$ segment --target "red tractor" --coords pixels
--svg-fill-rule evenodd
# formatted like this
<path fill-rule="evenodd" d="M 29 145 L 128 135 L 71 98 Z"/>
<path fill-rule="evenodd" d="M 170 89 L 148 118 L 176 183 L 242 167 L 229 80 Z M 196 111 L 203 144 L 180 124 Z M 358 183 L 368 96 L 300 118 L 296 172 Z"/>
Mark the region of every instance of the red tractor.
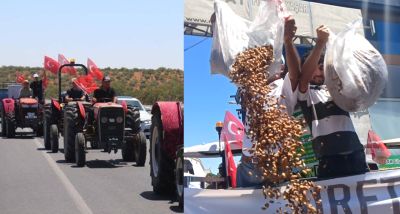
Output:
<path fill-rule="evenodd" d="M 52 98 L 50 103 L 45 104 L 44 107 L 43 128 L 44 146 L 46 150 L 50 150 L 55 153 L 58 152 L 59 144 L 59 137 L 60 133 L 63 134 L 64 126 L 64 108 L 69 105 L 76 105 L 76 102 L 72 102 L 68 103 L 64 101 L 65 95 L 62 94 L 61 87 L 62 78 L 61 73 L 61 69 L 65 67 L 79 67 L 83 69 L 86 76 L 88 72 L 86 66 L 79 64 L 72 63 L 70 64 L 66 64 L 61 66 L 58 71 L 58 100 Z M 90 102 L 85 102 L 85 105 L 90 105 Z"/>
<path fill-rule="evenodd" d="M 111 100 L 103 99 L 94 104 L 86 101 L 74 101 L 60 104 L 57 108 L 57 102 L 53 100 L 50 109 L 56 114 L 46 114 L 45 118 L 49 121 L 45 123 L 47 127 L 50 145 L 53 152 L 57 152 L 58 148 L 58 129 L 63 128 L 61 132 L 64 138 L 64 154 L 66 162 L 74 162 L 80 167 L 84 166 L 86 162 L 87 141 L 93 149 L 101 148 L 108 152 L 114 151 L 116 153 L 118 149 L 122 149 L 122 156 L 124 161 L 135 161 L 138 166 L 144 166 L 146 158 L 146 138 L 140 127 L 140 116 L 139 109 L 126 105 L 126 103 L 118 104 L 112 103 Z M 84 65 L 78 64 L 67 64 L 60 67 L 59 72 L 59 80 L 61 69 L 66 66 L 80 66 L 87 74 L 87 69 Z M 61 89 L 59 86 L 59 99 L 61 102 Z"/>
<path fill-rule="evenodd" d="M 38 100 L 33 98 L 21 98 L 19 99 L 5 98 L 2 100 L 1 119 L 2 117 L 1 124 L 2 132 L 2 136 L 9 138 L 15 137 L 16 131 L 15 131 L 18 127 L 23 128 L 29 128 L 33 129 L 37 136 L 42 136 L 43 132 L 42 125 L 42 107 Z"/>
<path fill-rule="evenodd" d="M 158 102 L 152 106 L 152 122 L 150 140 L 150 173 L 154 192 L 158 194 L 163 194 L 170 193 L 175 191 L 177 195 L 180 207 L 183 207 L 183 130 L 183 105 L 179 102 Z"/>

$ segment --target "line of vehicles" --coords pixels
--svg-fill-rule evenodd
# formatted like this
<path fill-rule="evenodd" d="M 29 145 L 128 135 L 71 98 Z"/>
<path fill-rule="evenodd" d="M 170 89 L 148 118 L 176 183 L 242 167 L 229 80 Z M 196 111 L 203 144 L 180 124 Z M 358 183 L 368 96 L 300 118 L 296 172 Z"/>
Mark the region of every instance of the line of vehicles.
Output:
<path fill-rule="evenodd" d="M 127 96 L 118 96 L 116 104 L 106 99 L 93 103 L 88 95 L 84 101 L 73 100 L 67 103 L 65 96 L 61 89 L 61 70 L 65 67 L 80 67 L 86 76 L 88 72 L 86 65 L 71 63 L 60 66 L 58 73 L 58 99 L 53 98 L 43 105 L 34 98 L 16 98 L 15 91 L 16 84 L 11 86 L 7 96 L 1 100 L 1 133 L 2 137 L 12 138 L 16 136 L 16 128 L 31 128 L 38 138 L 43 136 L 45 149 L 55 153 L 59 151 L 60 137 L 63 136 L 63 151 L 66 162 L 74 163 L 79 167 L 85 166 L 87 155 L 90 149 L 102 149 L 109 153 L 121 150 L 123 161 L 135 161 L 137 166 L 144 166 L 148 151 L 150 156 L 150 174 L 154 193 L 167 194 L 176 192 L 180 206 L 183 207 L 183 105 L 179 102 L 157 102 L 153 105 L 150 115 L 138 99 Z M 150 139 L 149 149 L 147 146 L 147 139 Z"/>

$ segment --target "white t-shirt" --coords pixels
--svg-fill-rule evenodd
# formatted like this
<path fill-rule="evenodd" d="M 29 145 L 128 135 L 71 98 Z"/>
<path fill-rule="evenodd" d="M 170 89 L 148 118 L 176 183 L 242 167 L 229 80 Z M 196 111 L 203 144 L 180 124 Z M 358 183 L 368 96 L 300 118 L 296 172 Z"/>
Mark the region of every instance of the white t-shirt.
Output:
<path fill-rule="evenodd" d="M 297 89 L 293 92 L 291 83 L 288 73 L 283 80 L 282 78 L 281 78 L 274 81 L 274 82 L 270 83 L 271 90 L 269 94 L 271 96 L 275 96 L 273 97 L 279 98 L 279 103 L 285 106 L 286 106 L 286 110 L 289 115 L 292 115 L 294 109 L 297 102 Z M 246 135 L 245 135 L 243 140 L 242 153 L 245 156 L 249 157 L 253 156 L 249 153 L 249 151 L 252 147 L 253 144 L 250 138 Z M 246 123 L 244 125 L 247 133 L 249 129 L 249 125 Z M 285 99 L 281 98 L 281 95 L 285 96 Z"/>

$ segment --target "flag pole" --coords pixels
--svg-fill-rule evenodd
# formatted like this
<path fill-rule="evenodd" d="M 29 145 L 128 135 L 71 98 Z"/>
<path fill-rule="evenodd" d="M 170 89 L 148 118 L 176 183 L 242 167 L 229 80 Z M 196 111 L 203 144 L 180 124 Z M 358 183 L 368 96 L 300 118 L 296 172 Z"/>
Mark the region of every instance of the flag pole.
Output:
<path fill-rule="evenodd" d="M 229 186 L 229 181 L 228 174 L 226 168 L 225 152 L 223 152 L 222 153 L 221 146 L 221 132 L 223 127 L 223 123 L 220 121 L 219 120 L 216 124 L 216 130 L 218 134 L 219 149 L 219 153 L 222 159 L 222 170 L 225 174 L 224 176 L 223 174 L 225 180 L 226 186 L 227 189 Z M 223 150 L 225 151 L 225 149 Z"/>

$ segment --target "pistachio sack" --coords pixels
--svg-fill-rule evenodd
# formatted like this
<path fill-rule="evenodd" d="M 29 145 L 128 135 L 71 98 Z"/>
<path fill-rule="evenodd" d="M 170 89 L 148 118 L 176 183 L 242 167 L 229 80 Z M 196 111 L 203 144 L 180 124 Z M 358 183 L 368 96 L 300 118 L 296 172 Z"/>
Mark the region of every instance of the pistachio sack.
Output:
<path fill-rule="evenodd" d="M 348 25 L 348 27 L 337 35 L 331 33 L 329 39 L 326 50 L 324 65 L 325 83 L 335 103 L 341 108 L 346 111 L 352 112 L 364 110 L 374 104 L 383 91 L 387 82 L 388 77 L 387 66 L 381 54 L 361 35 L 356 33 L 357 28 L 361 25 L 361 18 Z"/>

